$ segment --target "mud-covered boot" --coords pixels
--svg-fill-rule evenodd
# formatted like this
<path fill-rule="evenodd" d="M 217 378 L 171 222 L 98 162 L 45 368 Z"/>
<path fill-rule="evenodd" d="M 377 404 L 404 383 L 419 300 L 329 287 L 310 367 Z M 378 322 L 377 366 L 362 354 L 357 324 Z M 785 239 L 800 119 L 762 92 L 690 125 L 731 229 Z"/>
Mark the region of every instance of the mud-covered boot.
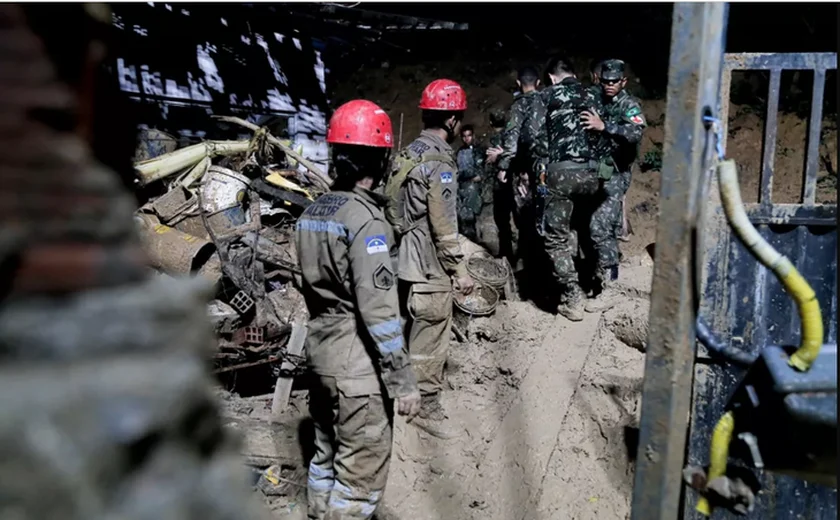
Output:
<path fill-rule="evenodd" d="M 432 436 L 441 439 L 450 439 L 456 436 L 452 430 L 444 421 L 448 418 L 443 409 L 438 394 L 430 394 L 421 396 L 421 405 L 419 413 L 410 423 L 412 425 Z"/>
<path fill-rule="evenodd" d="M 416 418 L 427 419 L 433 421 L 444 421 L 447 417 L 440 402 L 439 394 L 435 393 L 436 394 L 429 394 L 421 396 L 421 403 L 420 410 Z"/>
<path fill-rule="evenodd" d="M 575 285 L 566 292 L 557 308 L 557 312 L 571 321 L 576 322 L 582 321 L 584 317 L 584 296 L 580 288 Z"/>
<path fill-rule="evenodd" d="M 618 266 L 614 266 L 606 269 L 599 269 L 597 276 L 601 286 L 601 292 L 594 298 L 589 300 L 585 306 L 585 311 L 589 313 L 598 313 L 606 311 L 612 308 L 619 303 L 621 299 L 621 295 L 615 288 L 615 282 L 618 276 Z"/>

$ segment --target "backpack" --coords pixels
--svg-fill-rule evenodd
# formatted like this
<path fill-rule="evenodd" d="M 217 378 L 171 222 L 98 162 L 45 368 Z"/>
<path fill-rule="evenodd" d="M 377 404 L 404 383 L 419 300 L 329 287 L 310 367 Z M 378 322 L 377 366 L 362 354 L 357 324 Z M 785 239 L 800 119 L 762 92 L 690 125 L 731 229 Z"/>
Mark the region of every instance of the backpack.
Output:
<path fill-rule="evenodd" d="M 401 193 L 409 173 L 421 164 L 432 161 L 443 162 L 455 168 L 455 163 L 451 156 L 439 153 L 421 154 L 415 158 L 409 154 L 408 149 L 403 149 L 394 160 L 391 172 L 384 186 L 383 194 L 387 199 L 387 205 L 384 212 L 387 219 L 391 225 L 398 240 L 404 234 L 410 230 L 405 226 L 404 215 L 404 209 L 401 203 Z"/>

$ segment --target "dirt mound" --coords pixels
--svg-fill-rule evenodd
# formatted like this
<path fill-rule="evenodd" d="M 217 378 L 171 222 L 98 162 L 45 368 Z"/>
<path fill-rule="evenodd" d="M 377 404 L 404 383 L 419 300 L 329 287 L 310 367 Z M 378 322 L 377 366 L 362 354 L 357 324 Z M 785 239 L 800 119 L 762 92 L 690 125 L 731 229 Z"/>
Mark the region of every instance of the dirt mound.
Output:
<path fill-rule="evenodd" d="M 645 352 L 648 329 L 649 301 L 635 298 L 624 302 L 605 312 L 603 316 L 603 324 L 614 336 L 617 340 L 626 345 L 641 352 Z"/>

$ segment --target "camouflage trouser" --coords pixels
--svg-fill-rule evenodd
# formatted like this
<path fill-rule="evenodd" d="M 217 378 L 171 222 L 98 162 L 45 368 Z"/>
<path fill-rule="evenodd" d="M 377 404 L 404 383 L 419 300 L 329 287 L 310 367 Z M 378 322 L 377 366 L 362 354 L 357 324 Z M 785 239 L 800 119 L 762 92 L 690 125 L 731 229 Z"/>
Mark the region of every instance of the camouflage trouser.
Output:
<path fill-rule="evenodd" d="M 476 222 L 483 205 L 481 189 L 483 184 L 474 182 L 464 182 L 459 184 L 458 191 L 458 224 L 459 232 L 468 238 L 472 241 L 477 242 L 477 237 Z"/>
<path fill-rule="evenodd" d="M 619 256 L 618 239 L 622 226 L 622 200 L 630 185 L 630 172 L 623 172 L 614 175 L 603 184 L 600 203 L 592 216 L 590 227 L 590 231 L 594 247 L 597 253 L 599 268 L 608 268 L 619 265 Z"/>
<path fill-rule="evenodd" d="M 452 321 L 452 303 L 451 285 L 447 279 L 435 285 L 401 282 L 400 287 L 400 295 L 403 302 L 404 315 L 408 317 L 406 321 L 405 334 L 412 366 L 416 376 L 419 390 L 422 395 L 438 394 L 443 387 L 443 374 L 444 366 L 447 361 Z"/>
<path fill-rule="evenodd" d="M 578 290 L 578 278 L 573 259 L 577 251 L 577 245 L 571 226 L 571 219 L 575 204 L 579 201 L 588 199 L 598 191 L 598 180 L 596 172 L 591 169 L 580 168 L 553 171 L 547 174 L 547 185 L 549 193 L 545 200 L 543 220 L 545 249 L 550 261 L 553 277 L 563 291 Z"/>
<path fill-rule="evenodd" d="M 369 385 L 356 389 L 353 381 L 315 375 L 309 396 L 309 409 L 315 425 L 315 453 L 309 466 L 308 487 L 308 518 L 315 520 L 342 520 L 371 519 L 385 490 L 392 446 L 393 401 L 382 394 L 370 395 Z"/>
<path fill-rule="evenodd" d="M 499 245 L 499 256 L 508 259 L 512 264 L 514 260 L 513 247 L 513 231 L 511 225 L 511 217 L 517 218 L 515 199 L 512 186 L 513 180 L 509 171 L 508 174 L 508 182 L 504 184 L 498 183 L 494 193 L 493 207 L 494 213 L 494 220 L 498 229 Z"/>
<path fill-rule="evenodd" d="M 621 236 L 623 231 L 623 210 L 622 203 L 626 194 L 629 189 L 632 180 L 630 171 L 618 173 L 617 176 L 621 179 L 616 181 L 621 192 L 619 199 L 618 210 L 615 217 L 614 224 L 614 232 L 617 237 Z"/>

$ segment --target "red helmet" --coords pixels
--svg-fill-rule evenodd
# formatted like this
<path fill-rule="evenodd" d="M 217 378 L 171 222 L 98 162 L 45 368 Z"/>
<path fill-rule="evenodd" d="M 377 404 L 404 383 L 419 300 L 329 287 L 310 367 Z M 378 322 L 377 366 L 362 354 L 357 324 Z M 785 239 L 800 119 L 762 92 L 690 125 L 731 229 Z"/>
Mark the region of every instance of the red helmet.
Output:
<path fill-rule="evenodd" d="M 391 121 L 387 113 L 374 103 L 366 100 L 353 100 L 339 107 L 334 113 L 330 121 L 326 139 L 329 144 L 345 144 L 376 147 L 393 148 L 393 134 Z"/>
<path fill-rule="evenodd" d="M 423 91 L 419 108 L 425 110 L 432 110 L 461 111 L 466 110 L 467 106 L 466 94 L 462 87 L 457 83 L 451 80 L 445 79 L 439 79 L 430 83 Z"/>

